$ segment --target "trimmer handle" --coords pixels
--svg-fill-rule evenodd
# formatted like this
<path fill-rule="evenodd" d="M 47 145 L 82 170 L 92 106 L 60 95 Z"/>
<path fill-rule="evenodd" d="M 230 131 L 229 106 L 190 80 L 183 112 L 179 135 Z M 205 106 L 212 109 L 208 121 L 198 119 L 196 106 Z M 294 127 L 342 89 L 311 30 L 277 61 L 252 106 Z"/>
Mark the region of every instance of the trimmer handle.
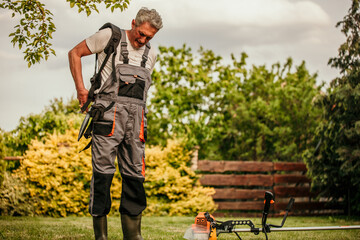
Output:
<path fill-rule="evenodd" d="M 287 206 L 286 211 L 289 212 L 290 212 L 294 203 L 295 199 L 293 198 L 291 198 Z"/>
<path fill-rule="evenodd" d="M 270 204 L 274 203 L 274 197 L 273 193 L 272 193 L 268 191 L 265 192 L 264 213 L 267 214 L 268 214 L 270 209 Z"/>
<path fill-rule="evenodd" d="M 207 220 L 207 221 L 211 223 L 215 221 L 213 217 L 211 216 L 209 212 L 205 212 L 204 215 Z"/>
<path fill-rule="evenodd" d="M 263 232 L 265 232 L 265 233 L 270 231 L 269 227 L 266 223 L 268 214 L 270 209 L 270 204 L 274 203 L 274 195 L 270 192 L 266 191 L 265 193 L 264 208 L 262 219 L 262 224 Z"/>

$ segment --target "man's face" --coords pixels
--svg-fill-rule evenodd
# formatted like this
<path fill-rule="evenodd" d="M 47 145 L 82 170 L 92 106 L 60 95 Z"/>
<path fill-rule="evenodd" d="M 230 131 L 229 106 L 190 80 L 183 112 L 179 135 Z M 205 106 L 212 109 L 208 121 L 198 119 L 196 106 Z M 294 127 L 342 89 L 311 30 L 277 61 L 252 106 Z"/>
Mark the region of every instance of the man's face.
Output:
<path fill-rule="evenodd" d="M 150 25 L 147 21 L 138 26 L 135 25 L 135 20 L 133 20 L 132 23 L 132 28 L 129 32 L 128 37 L 130 42 L 133 47 L 133 48 L 137 49 L 143 46 L 152 39 L 157 32 L 158 30 Z"/>

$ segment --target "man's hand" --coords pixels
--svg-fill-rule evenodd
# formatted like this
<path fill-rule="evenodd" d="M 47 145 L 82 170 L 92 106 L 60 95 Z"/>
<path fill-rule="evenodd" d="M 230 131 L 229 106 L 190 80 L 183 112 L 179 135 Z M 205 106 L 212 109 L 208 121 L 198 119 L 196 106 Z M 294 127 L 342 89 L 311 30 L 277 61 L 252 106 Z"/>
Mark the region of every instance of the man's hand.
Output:
<path fill-rule="evenodd" d="M 88 96 L 88 90 L 84 88 L 84 89 L 77 91 L 77 98 L 79 101 L 80 107 L 81 107 L 87 102 Z"/>

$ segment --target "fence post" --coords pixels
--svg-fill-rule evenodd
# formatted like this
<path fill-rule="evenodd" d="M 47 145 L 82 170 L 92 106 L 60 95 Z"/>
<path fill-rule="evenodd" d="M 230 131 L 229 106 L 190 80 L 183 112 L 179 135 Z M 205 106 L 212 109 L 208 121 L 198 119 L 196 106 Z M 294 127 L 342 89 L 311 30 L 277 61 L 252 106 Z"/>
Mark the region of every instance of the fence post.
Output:
<path fill-rule="evenodd" d="M 3 160 L 8 161 L 19 161 L 23 160 L 24 157 L 20 156 L 5 156 L 3 159 Z"/>
<path fill-rule="evenodd" d="M 191 170 L 196 171 L 198 168 L 198 152 L 200 148 L 199 146 L 195 146 L 194 149 L 193 154 L 192 152 L 191 166 Z"/>

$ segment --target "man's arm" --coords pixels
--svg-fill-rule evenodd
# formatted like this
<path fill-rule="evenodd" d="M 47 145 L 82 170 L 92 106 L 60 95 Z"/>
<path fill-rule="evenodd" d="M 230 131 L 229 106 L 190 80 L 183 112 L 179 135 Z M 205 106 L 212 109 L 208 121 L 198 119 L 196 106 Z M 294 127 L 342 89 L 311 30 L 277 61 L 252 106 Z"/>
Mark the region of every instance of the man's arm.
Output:
<path fill-rule="evenodd" d="M 81 107 L 86 103 L 88 96 L 88 91 L 85 87 L 82 74 L 82 70 L 81 57 L 90 55 L 92 53 L 87 46 L 85 40 L 81 42 L 71 50 L 70 50 L 68 54 L 70 70 L 74 81 L 77 93 L 77 97 L 79 101 Z"/>

